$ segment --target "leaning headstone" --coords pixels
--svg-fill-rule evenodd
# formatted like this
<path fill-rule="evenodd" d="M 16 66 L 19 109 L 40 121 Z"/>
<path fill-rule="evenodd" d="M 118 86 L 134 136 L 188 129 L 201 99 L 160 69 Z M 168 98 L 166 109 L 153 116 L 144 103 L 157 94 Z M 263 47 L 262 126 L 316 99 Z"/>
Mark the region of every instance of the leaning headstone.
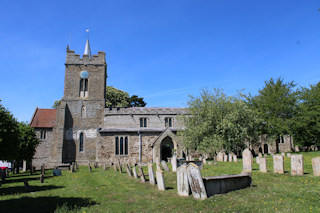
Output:
<path fill-rule="evenodd" d="M 292 154 L 291 153 L 287 153 L 287 157 L 290 158 L 291 158 Z"/>
<path fill-rule="evenodd" d="M 163 160 L 162 159 L 161 164 L 165 171 L 169 172 L 169 169 L 165 161 Z"/>
<path fill-rule="evenodd" d="M 127 164 L 126 169 L 127 173 L 129 177 L 132 177 L 132 172 L 128 165 Z"/>
<path fill-rule="evenodd" d="M 299 175 L 299 176 L 303 175 L 303 155 L 292 155 L 291 158 L 291 175 Z"/>
<path fill-rule="evenodd" d="M 42 173 L 40 176 L 40 183 L 44 183 L 44 175 Z"/>
<path fill-rule="evenodd" d="M 190 163 L 187 167 L 188 181 L 191 188 L 192 193 L 194 198 L 199 199 L 206 199 L 207 197 L 206 191 L 201 174 L 200 170 L 198 166 L 192 163 Z"/>
<path fill-rule="evenodd" d="M 176 172 L 177 170 L 177 156 L 175 155 L 173 155 L 171 159 L 172 169 L 173 172 Z"/>
<path fill-rule="evenodd" d="M 139 166 L 139 171 L 142 184 L 143 183 L 145 183 L 145 177 L 143 172 L 143 168 L 142 170 L 141 166 Z"/>
<path fill-rule="evenodd" d="M 223 160 L 225 162 L 229 161 L 228 160 L 228 155 L 225 154 Z"/>
<path fill-rule="evenodd" d="M 155 179 L 153 170 L 153 166 L 150 162 L 150 164 L 148 164 L 148 168 L 149 178 L 149 182 L 151 185 L 155 185 Z"/>
<path fill-rule="evenodd" d="M 159 190 L 166 190 L 166 188 L 163 175 L 163 171 L 161 170 L 157 170 L 156 173 L 157 181 L 157 185 Z"/>
<path fill-rule="evenodd" d="M 284 159 L 282 155 L 274 155 L 273 158 L 273 163 L 274 173 L 283 174 L 284 174 Z"/>
<path fill-rule="evenodd" d="M 238 162 L 237 155 L 233 155 L 233 162 Z"/>
<path fill-rule="evenodd" d="M 314 157 L 316 158 L 312 158 L 312 162 L 313 172 L 314 176 L 320 176 L 320 157 Z"/>
<path fill-rule="evenodd" d="M 266 173 L 267 171 L 267 159 L 265 158 L 259 158 L 259 166 L 260 172 Z"/>
<path fill-rule="evenodd" d="M 298 145 L 296 145 L 295 148 L 295 152 L 300 152 L 300 149 Z"/>
<path fill-rule="evenodd" d="M 30 187 L 28 183 L 28 180 L 24 180 L 25 191 L 28 192 L 30 191 Z"/>
<path fill-rule="evenodd" d="M 114 171 L 117 171 L 117 167 L 116 163 L 113 163 Z"/>
<path fill-rule="evenodd" d="M 178 195 L 181 196 L 189 196 L 190 191 L 189 189 L 189 185 L 187 172 L 187 168 L 186 164 L 183 164 L 177 168 L 177 187 Z"/>
<path fill-rule="evenodd" d="M 122 173 L 122 167 L 120 163 L 118 164 L 119 172 Z"/>
<path fill-rule="evenodd" d="M 231 157 L 235 154 L 234 153 L 230 153 L 229 152 L 228 157 L 229 162 L 233 162 L 232 161 L 233 158 Z"/>
<path fill-rule="evenodd" d="M 221 151 L 217 154 L 217 161 L 223 162 L 224 160 L 224 158 L 225 152 Z"/>
<path fill-rule="evenodd" d="M 251 152 L 248 148 L 244 150 L 242 154 L 243 162 L 243 171 L 248 172 L 252 172 L 252 163 L 253 157 Z"/>
<path fill-rule="evenodd" d="M 136 170 L 136 167 L 134 167 L 136 166 L 132 167 L 133 176 L 137 179 L 138 177 Z"/>

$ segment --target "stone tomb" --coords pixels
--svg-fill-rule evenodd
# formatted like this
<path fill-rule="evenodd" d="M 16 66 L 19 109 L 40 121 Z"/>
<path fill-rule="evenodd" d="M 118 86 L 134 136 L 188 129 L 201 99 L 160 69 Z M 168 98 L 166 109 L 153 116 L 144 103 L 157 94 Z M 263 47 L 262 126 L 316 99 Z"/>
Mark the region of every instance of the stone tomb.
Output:
<path fill-rule="evenodd" d="M 243 171 L 248 172 L 252 172 L 252 165 L 253 157 L 251 151 L 249 149 L 245 149 L 242 154 L 243 162 Z"/>
<path fill-rule="evenodd" d="M 148 164 L 148 170 L 149 178 L 149 182 L 151 185 L 155 185 L 155 179 L 153 169 L 153 164 L 149 163 L 151 164 Z"/>
<path fill-rule="evenodd" d="M 181 196 L 189 196 L 190 192 L 189 184 L 188 180 L 187 169 L 187 165 L 185 164 L 183 164 L 177 168 L 177 187 L 178 195 Z"/>
<path fill-rule="evenodd" d="M 199 199 L 206 199 L 207 197 L 206 191 L 201 174 L 200 170 L 198 166 L 192 163 L 191 163 L 187 166 L 187 170 L 188 180 L 194 198 Z"/>
<path fill-rule="evenodd" d="M 260 172 L 266 173 L 267 171 L 267 159 L 265 158 L 259 158 L 259 166 Z"/>
<path fill-rule="evenodd" d="M 284 159 L 282 155 L 274 155 L 273 158 L 273 163 L 274 173 L 283 174 L 284 174 Z"/>
<path fill-rule="evenodd" d="M 161 164 L 162 166 L 165 171 L 169 172 L 169 169 L 165 161 L 163 160 L 162 159 Z"/>
<path fill-rule="evenodd" d="M 164 180 L 163 171 L 161 170 L 157 170 L 156 173 L 157 181 L 157 185 L 159 190 L 166 190 L 166 188 Z"/>
<path fill-rule="evenodd" d="M 303 155 L 291 155 L 291 175 L 295 176 L 296 175 L 303 175 L 303 170 L 304 172 L 303 165 Z"/>
<path fill-rule="evenodd" d="M 314 157 L 316 158 L 312 158 L 312 162 L 313 172 L 314 176 L 320 176 L 320 157 Z"/>

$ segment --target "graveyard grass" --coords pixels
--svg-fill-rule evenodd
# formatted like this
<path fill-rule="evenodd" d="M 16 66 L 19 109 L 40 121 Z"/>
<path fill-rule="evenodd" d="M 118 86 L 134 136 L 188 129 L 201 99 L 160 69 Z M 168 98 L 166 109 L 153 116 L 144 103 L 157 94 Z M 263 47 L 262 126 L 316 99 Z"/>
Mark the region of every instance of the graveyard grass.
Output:
<path fill-rule="evenodd" d="M 8 178 L 6 183 L 0 187 L 0 212 L 320 212 L 320 177 L 313 177 L 311 158 L 320 156 L 320 152 L 304 153 L 304 176 L 290 176 L 290 158 L 285 158 L 285 175 L 273 174 L 272 157 L 268 155 L 268 173 L 260 173 L 259 168 L 254 159 L 252 178 L 253 178 L 252 187 L 227 193 L 222 195 L 216 195 L 204 200 L 195 200 L 192 196 L 186 197 L 179 197 L 176 188 L 176 173 L 164 172 L 167 190 L 159 191 L 156 185 L 152 186 L 148 181 L 144 184 L 138 179 L 131 178 L 125 173 L 120 174 L 111 168 L 104 170 L 100 168 L 94 168 L 90 174 L 87 166 L 80 166 L 79 170 L 73 173 L 69 171 L 62 171 L 62 177 L 52 177 L 52 170 L 47 170 L 45 183 L 41 184 L 39 180 L 40 171 L 31 176 L 27 173 L 18 174 Z M 230 162 L 218 162 L 218 165 L 205 165 L 202 171 L 202 176 L 213 176 L 227 174 L 239 174 L 242 170 L 242 159 L 238 163 Z M 25 192 L 23 179 L 28 179 L 32 192 Z M 143 173 L 148 174 L 146 166 Z"/>

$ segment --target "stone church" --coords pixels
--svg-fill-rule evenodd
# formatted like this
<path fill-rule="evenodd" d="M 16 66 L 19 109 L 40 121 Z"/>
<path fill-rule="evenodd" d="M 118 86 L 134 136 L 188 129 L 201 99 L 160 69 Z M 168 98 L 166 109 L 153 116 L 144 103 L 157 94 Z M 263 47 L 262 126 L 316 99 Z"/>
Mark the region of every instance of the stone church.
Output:
<path fill-rule="evenodd" d="M 67 46 L 67 52 L 65 68 L 64 94 L 60 105 L 55 109 L 36 109 L 30 123 L 35 129 L 37 136 L 41 142 L 38 146 L 32 164 L 38 168 L 44 163 L 49 167 L 66 163 L 77 162 L 84 165 L 89 162 L 108 163 L 115 160 L 135 162 L 144 162 L 164 160 L 172 156 L 172 152 L 176 152 L 179 158 L 185 157 L 184 152 L 178 142 L 176 134 L 179 130 L 183 130 L 183 125 L 179 121 L 178 116 L 186 114 L 186 108 L 131 107 L 127 108 L 106 108 L 105 103 L 107 75 L 107 65 L 104 52 L 99 51 L 97 55 L 91 55 L 89 40 L 87 40 L 84 53 L 82 58 Z M 281 140 L 280 146 L 285 151 L 290 150 L 291 140 Z M 261 144 L 261 152 L 268 153 L 274 150 L 269 144 Z"/>
<path fill-rule="evenodd" d="M 36 109 L 34 114 L 31 120 L 30 125 L 35 128 L 37 136 L 41 141 L 34 156 L 33 165 L 39 167 L 44 163 L 49 166 L 59 165 L 65 163 L 70 163 L 76 161 L 80 164 L 87 164 L 88 161 L 102 163 L 108 163 L 116 159 L 124 160 L 134 162 L 144 162 L 161 160 L 165 160 L 172 155 L 175 150 L 180 158 L 183 154 L 176 139 L 176 133 L 184 127 L 179 121 L 178 116 L 186 113 L 184 108 L 131 107 L 129 108 L 106 108 L 105 103 L 107 72 L 107 65 L 104 52 L 99 51 L 97 55 L 91 55 L 89 40 L 87 40 L 85 51 L 82 58 L 67 46 L 67 52 L 65 68 L 64 94 L 61 103 L 57 109 Z"/>

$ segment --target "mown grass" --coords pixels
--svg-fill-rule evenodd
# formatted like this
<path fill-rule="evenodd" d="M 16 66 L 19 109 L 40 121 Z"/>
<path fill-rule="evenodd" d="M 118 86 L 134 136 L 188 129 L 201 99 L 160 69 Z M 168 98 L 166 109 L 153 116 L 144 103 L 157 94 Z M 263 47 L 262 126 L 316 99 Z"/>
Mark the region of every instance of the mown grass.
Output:
<path fill-rule="evenodd" d="M 268 173 L 260 173 L 258 164 L 254 163 L 252 176 L 253 180 L 252 187 L 214 196 L 202 201 L 193 199 L 192 195 L 188 197 L 178 197 L 176 187 L 176 174 L 171 172 L 164 172 L 167 189 L 166 191 L 159 191 L 156 186 L 152 186 L 147 182 L 143 184 L 138 180 L 131 178 L 125 173 L 116 172 L 111 168 L 105 171 L 100 168 L 94 169 L 90 174 L 86 166 L 81 166 L 77 172 L 62 171 L 62 177 L 51 177 L 52 171 L 47 171 L 45 183 L 41 184 L 38 179 L 40 173 L 31 176 L 26 173 L 17 175 L 7 178 L 7 182 L 0 187 L 0 212 L 125 212 L 320 212 L 320 177 L 314 177 L 312 171 L 311 158 L 320 156 L 320 152 L 303 153 L 305 175 L 301 177 L 290 175 L 290 159 L 285 157 L 285 174 L 281 175 L 272 173 L 272 157 L 268 156 Z M 216 165 L 205 165 L 202 171 L 203 176 L 213 176 L 225 174 L 234 174 L 241 173 L 242 165 L 241 159 L 238 163 L 220 162 Z M 23 180 L 28 178 L 31 188 L 31 192 L 25 192 Z M 145 175 L 148 168 L 144 167 Z"/>

